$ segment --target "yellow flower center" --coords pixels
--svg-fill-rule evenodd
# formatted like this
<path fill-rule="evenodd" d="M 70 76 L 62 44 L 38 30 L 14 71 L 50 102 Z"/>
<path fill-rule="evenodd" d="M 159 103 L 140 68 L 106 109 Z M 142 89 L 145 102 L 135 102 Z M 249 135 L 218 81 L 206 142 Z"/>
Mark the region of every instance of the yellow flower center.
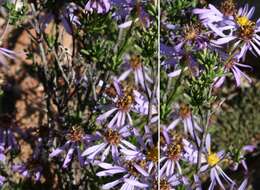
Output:
<path fill-rule="evenodd" d="M 241 16 L 237 17 L 237 23 L 242 27 L 249 25 L 251 25 L 251 21 L 245 16 Z"/>
<path fill-rule="evenodd" d="M 125 166 L 130 174 L 136 177 L 140 176 L 140 172 L 135 168 L 134 164 L 140 165 L 139 166 L 143 169 L 145 169 L 146 165 L 146 161 L 144 160 L 139 161 L 135 161 L 131 160 L 132 161 L 127 161 L 125 162 Z"/>
<path fill-rule="evenodd" d="M 182 118 L 184 119 L 189 117 L 191 113 L 190 109 L 189 108 L 186 104 L 181 104 L 180 107 L 179 113 Z"/>
<path fill-rule="evenodd" d="M 161 181 L 160 179 L 160 189 L 163 190 L 170 190 L 171 188 L 169 184 L 166 179 L 162 179 Z"/>
<path fill-rule="evenodd" d="M 227 69 L 231 69 L 235 63 L 234 60 L 229 61 L 226 65 L 225 65 Z"/>
<path fill-rule="evenodd" d="M 158 147 L 156 146 L 152 148 L 150 148 L 148 149 L 147 154 L 147 159 L 154 162 L 154 163 L 158 162 Z"/>
<path fill-rule="evenodd" d="M 124 96 L 120 98 L 117 102 L 117 106 L 120 110 L 127 111 L 129 110 L 134 100 L 134 98 L 130 95 L 124 95 Z"/>
<path fill-rule="evenodd" d="M 175 141 L 171 144 L 170 144 L 167 150 L 167 154 L 169 159 L 175 161 L 179 160 L 181 156 L 181 154 L 183 150 L 183 145 L 181 141 Z"/>
<path fill-rule="evenodd" d="M 135 70 L 141 67 L 141 60 L 140 56 L 136 55 L 133 55 L 130 60 L 130 64 L 133 70 Z"/>
<path fill-rule="evenodd" d="M 200 32 L 200 27 L 199 25 L 191 24 L 189 25 L 185 25 L 183 30 L 184 32 L 184 34 L 185 40 L 192 41 L 196 39 Z"/>
<path fill-rule="evenodd" d="M 72 128 L 69 133 L 68 133 L 66 137 L 67 137 L 67 139 L 72 141 L 75 142 L 80 142 L 82 139 L 84 135 L 84 132 L 82 128 L 78 127 L 72 127 Z"/>
<path fill-rule="evenodd" d="M 220 159 L 216 153 L 210 153 L 207 158 L 208 163 L 211 167 L 216 165 L 220 160 Z"/>
<path fill-rule="evenodd" d="M 113 129 L 108 129 L 105 135 L 106 139 L 110 144 L 114 145 L 118 145 L 120 141 L 120 134 L 116 131 L 111 130 Z"/>
<path fill-rule="evenodd" d="M 116 102 L 116 106 L 121 110 L 124 111 L 128 111 L 133 103 L 134 101 L 133 91 L 133 87 L 129 86 L 126 86 L 123 91 L 124 91 L 124 95 L 118 99 L 117 104 Z"/>
<path fill-rule="evenodd" d="M 256 23 L 252 21 L 251 21 L 245 16 L 240 16 L 236 18 L 237 22 L 240 27 L 238 31 L 240 37 L 245 40 L 249 40 L 252 39 L 253 35 L 255 31 L 255 29 Z"/>

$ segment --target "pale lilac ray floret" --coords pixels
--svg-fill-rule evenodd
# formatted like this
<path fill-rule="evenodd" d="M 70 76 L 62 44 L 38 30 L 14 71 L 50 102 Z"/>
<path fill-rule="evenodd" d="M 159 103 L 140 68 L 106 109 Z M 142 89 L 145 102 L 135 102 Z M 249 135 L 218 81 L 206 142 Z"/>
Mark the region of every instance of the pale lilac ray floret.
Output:
<path fill-rule="evenodd" d="M 127 66 L 128 68 L 120 75 L 118 79 L 119 81 L 123 81 L 132 73 L 133 73 L 135 81 L 135 86 L 141 85 L 142 88 L 145 89 L 145 82 L 153 83 L 153 80 L 149 77 L 148 72 L 149 72 L 148 68 L 143 65 L 141 60 L 140 56 L 134 55 L 130 57 L 132 58 L 128 58 L 127 61 Z M 150 90 L 149 87 L 148 90 Z"/>
<path fill-rule="evenodd" d="M 125 161 L 126 160 L 141 160 L 145 161 L 147 168 L 147 172 L 150 174 L 157 172 L 158 158 L 158 147 L 155 143 L 152 136 L 152 133 L 149 127 L 147 126 L 145 126 L 144 133 L 143 137 L 137 130 L 138 129 L 133 129 L 134 131 L 134 135 L 137 139 L 138 145 L 136 149 L 122 149 L 121 152 L 123 153 Z"/>
<path fill-rule="evenodd" d="M 186 134 L 190 134 L 192 138 L 198 142 L 197 133 L 202 131 L 201 127 L 197 124 L 196 119 L 197 118 L 193 116 L 192 113 L 191 109 L 185 104 L 180 104 L 179 109 L 178 117 L 168 126 L 168 130 L 173 129 L 181 122 L 182 122 L 184 127 L 184 131 Z"/>
<path fill-rule="evenodd" d="M 3 47 L 0 47 L 0 64 L 4 64 L 6 63 L 6 59 L 5 59 L 6 57 L 10 59 L 15 59 L 16 57 L 16 53 L 13 51 Z"/>
<path fill-rule="evenodd" d="M 117 127 L 121 127 L 128 124 L 133 125 L 132 117 L 131 117 L 130 113 L 133 112 L 138 113 L 141 115 L 148 115 L 149 111 L 149 101 L 144 98 L 138 91 L 130 87 L 122 88 L 122 85 L 117 81 L 119 80 L 114 80 L 113 85 L 114 90 L 115 89 L 116 93 L 115 97 L 113 97 L 112 101 L 114 102 L 110 105 L 111 109 L 108 111 L 102 114 L 97 118 L 97 122 L 102 123 L 107 119 L 112 116 L 112 118 L 108 124 L 108 128 Z M 152 106 L 152 115 L 156 115 L 157 113 L 155 106 Z"/>
<path fill-rule="evenodd" d="M 111 3 L 110 0 L 88 0 L 87 5 L 86 3 L 85 9 L 86 11 L 91 12 L 95 11 L 99 14 L 103 14 L 108 12 L 109 11 L 111 7 Z"/>
<path fill-rule="evenodd" d="M 82 157 L 87 156 L 89 160 L 93 160 L 94 159 L 98 156 L 100 156 L 100 159 L 102 162 L 105 161 L 109 154 L 111 153 L 113 158 L 114 162 L 117 162 L 119 158 L 121 149 L 129 149 L 134 150 L 138 149 L 131 143 L 127 141 L 127 136 L 128 138 L 131 134 L 129 130 L 129 126 L 125 126 L 119 129 L 115 128 L 109 128 L 105 129 L 103 132 L 97 132 L 96 135 L 96 142 L 98 142 L 98 144 L 93 144 L 95 145 L 88 147 L 84 152 L 83 150 Z"/>
<path fill-rule="evenodd" d="M 232 186 L 236 183 L 231 179 L 227 175 L 222 169 L 220 165 L 221 161 L 225 158 L 225 154 L 224 151 L 220 151 L 216 153 L 212 152 L 211 149 L 211 138 L 209 134 L 207 134 L 205 144 L 205 152 L 202 156 L 201 161 L 202 165 L 200 169 L 200 172 L 204 172 L 207 170 L 211 171 L 210 172 L 210 176 L 211 182 L 209 188 L 209 190 L 213 190 L 217 184 L 223 189 L 225 189 L 225 187 L 220 177 L 221 177 L 231 186 Z"/>
<path fill-rule="evenodd" d="M 161 156 L 160 160 L 161 166 L 159 173 L 160 176 L 170 176 L 177 173 L 182 175 L 182 170 L 180 162 L 182 160 L 184 160 L 193 164 L 197 157 L 197 153 L 193 145 L 181 135 L 179 134 L 171 135 L 169 130 L 165 127 L 163 127 L 161 132 L 162 134 L 161 138 L 163 138 L 163 143 L 161 143 L 161 150 L 160 152 Z"/>
<path fill-rule="evenodd" d="M 110 189 L 116 187 L 121 190 L 145 189 L 146 189 L 150 186 L 145 182 L 144 178 L 149 176 L 149 175 L 146 170 L 143 169 L 139 164 L 134 161 L 126 161 L 119 165 L 115 165 L 107 163 L 100 163 L 97 165 L 105 170 L 103 170 L 97 173 L 97 176 L 112 176 L 116 174 L 120 174 L 123 176 L 122 177 L 112 182 L 107 183 L 102 186 L 102 189 Z"/>
<path fill-rule="evenodd" d="M 82 157 L 82 153 L 81 146 L 86 146 L 89 142 L 93 140 L 93 137 L 91 137 L 88 135 L 84 135 L 84 131 L 83 133 L 82 129 L 76 128 L 74 129 L 72 129 L 67 135 L 67 140 L 65 144 L 64 145 L 53 150 L 49 156 L 51 158 L 55 157 L 62 153 L 62 152 L 66 152 L 66 156 L 62 166 L 63 168 L 67 168 L 72 160 L 75 151 L 78 158 L 80 165 L 83 166 L 84 164 L 84 158 Z"/>
<path fill-rule="evenodd" d="M 249 6 L 247 4 L 242 8 L 240 8 L 236 14 L 236 15 L 232 21 L 228 23 L 230 27 L 231 28 L 227 31 L 228 35 L 222 36 L 216 40 L 212 40 L 212 43 L 216 44 L 218 46 L 222 46 L 225 44 L 231 44 L 233 48 L 233 52 L 234 51 L 238 53 L 238 57 L 239 59 L 243 58 L 244 60 L 247 51 L 250 51 L 253 55 L 258 56 L 260 55 L 260 49 L 259 51 L 260 41 L 260 37 L 258 34 L 260 30 L 260 20 L 259 18 L 256 22 L 252 20 L 252 18 L 255 8 L 253 7 L 252 6 L 249 10 Z"/>
<path fill-rule="evenodd" d="M 12 166 L 12 170 L 15 172 L 17 172 L 23 176 L 23 177 L 28 178 L 32 178 L 36 181 L 39 181 L 42 175 L 43 168 L 41 164 L 42 163 L 37 162 L 37 160 L 31 160 L 24 164 L 16 164 Z"/>
<path fill-rule="evenodd" d="M 227 8 L 223 7 L 221 8 L 226 11 L 224 11 L 218 10 L 214 5 L 210 4 L 209 3 L 208 8 L 195 8 L 193 11 L 194 14 L 198 15 L 199 18 L 202 24 L 207 28 L 208 28 L 217 35 L 223 37 L 225 37 L 225 31 L 229 30 L 233 28 L 230 24 L 234 18 L 235 7 L 232 5 Z M 222 5 L 226 6 L 223 4 L 222 4 Z"/>
<path fill-rule="evenodd" d="M 227 74 L 231 72 L 235 78 L 236 84 L 239 87 L 241 85 L 241 81 L 243 78 L 247 80 L 250 84 L 252 81 L 248 75 L 243 72 L 240 68 L 248 68 L 252 69 L 252 67 L 251 66 L 240 63 L 238 58 L 232 58 L 224 67 L 224 71 L 223 76 L 219 77 L 216 78 L 214 84 L 213 84 L 215 88 L 217 88 L 221 87 L 224 82 L 226 78 Z"/>

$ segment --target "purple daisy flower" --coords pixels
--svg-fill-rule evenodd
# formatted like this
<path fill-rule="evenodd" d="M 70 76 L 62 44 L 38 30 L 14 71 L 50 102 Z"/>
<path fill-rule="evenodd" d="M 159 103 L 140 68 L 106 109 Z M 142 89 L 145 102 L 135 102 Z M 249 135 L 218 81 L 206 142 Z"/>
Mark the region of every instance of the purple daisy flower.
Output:
<path fill-rule="evenodd" d="M 178 52 L 181 52 L 184 47 L 185 50 L 184 46 L 192 46 L 193 48 L 192 52 L 193 51 L 196 51 L 204 49 L 208 46 L 208 36 L 204 35 L 207 33 L 202 33 L 202 30 L 201 25 L 197 24 L 188 24 L 183 26 L 182 34 L 180 35 L 175 35 L 173 38 L 173 40 L 177 40 L 177 42 L 175 46 L 175 50 Z"/>
<path fill-rule="evenodd" d="M 161 166 L 159 173 L 160 176 L 171 176 L 176 173 L 181 174 L 182 174 L 182 171 L 181 166 L 179 162 L 180 160 L 193 161 L 195 160 L 196 152 L 192 144 L 180 135 L 170 135 L 168 129 L 164 127 L 162 131 L 163 138 L 165 142 L 161 145 L 161 156 L 160 160 Z"/>
<path fill-rule="evenodd" d="M 162 54 L 172 59 L 172 60 L 171 64 L 175 65 L 176 64 L 174 60 L 177 60 L 177 62 L 191 54 L 198 51 L 203 50 L 208 47 L 210 46 L 209 39 L 208 41 L 209 36 L 207 32 L 202 32 L 203 27 L 199 24 L 188 24 L 184 25 L 181 32 L 179 32 L 179 30 L 174 31 L 174 33 L 171 37 L 171 41 L 175 42 L 173 48 L 162 43 L 161 44 L 160 50 Z"/>
<path fill-rule="evenodd" d="M 130 136 L 129 128 L 130 127 L 126 126 L 119 129 L 113 128 L 107 128 L 102 134 L 99 132 L 96 133 L 97 138 L 96 138 L 99 143 L 100 141 L 100 144 L 98 144 L 88 147 L 82 154 L 83 157 L 88 155 L 88 159 L 92 160 L 96 157 L 102 153 L 101 158 L 102 163 L 105 159 L 106 159 L 110 152 L 111 152 L 113 160 L 116 162 L 118 161 L 120 154 L 120 149 L 127 149 L 136 150 L 136 147 L 125 139 Z"/>
<path fill-rule="evenodd" d="M 149 77 L 148 72 L 149 71 L 147 67 L 143 66 L 142 65 L 140 56 L 134 55 L 132 56 L 131 56 L 130 60 L 127 60 L 127 67 L 126 71 L 121 74 L 118 79 L 119 81 L 123 81 L 132 73 L 134 74 L 135 84 L 137 87 L 139 83 L 144 90 L 145 88 L 145 80 L 150 83 L 153 83 L 153 80 Z"/>
<path fill-rule="evenodd" d="M 219 165 L 220 161 L 224 159 L 225 155 L 224 156 L 224 151 L 220 151 L 216 153 L 212 152 L 211 149 L 211 138 L 209 134 L 207 134 L 206 139 L 206 143 L 205 141 L 206 147 L 206 152 L 204 156 L 203 154 L 202 161 L 202 165 L 200 169 L 200 172 L 205 172 L 208 168 L 210 171 L 210 173 L 211 183 L 209 187 L 209 190 L 213 190 L 217 183 L 218 184 L 220 185 L 222 189 L 225 189 L 223 184 L 219 176 L 222 176 L 223 178 L 228 184 L 233 185 L 235 184 L 233 180 L 228 177 Z"/>
<path fill-rule="evenodd" d="M 118 81 L 114 80 L 112 89 L 113 88 L 115 91 L 115 97 L 113 97 L 113 101 L 114 103 L 112 106 L 111 110 L 108 111 L 99 116 L 97 119 L 98 122 L 102 122 L 116 112 L 111 121 L 109 122 L 108 127 L 109 128 L 110 128 L 116 125 L 116 126 L 120 127 L 125 125 L 127 120 L 131 126 L 133 124 L 132 119 L 129 112 L 133 109 L 135 98 L 133 94 L 133 90 L 132 89 L 124 91 L 120 86 L 120 84 Z"/>
<path fill-rule="evenodd" d="M 149 186 L 146 182 L 145 183 L 143 178 L 148 177 L 149 177 L 149 174 L 137 163 L 133 161 L 127 161 L 119 165 L 115 165 L 106 163 L 101 163 L 97 165 L 99 166 L 104 169 L 104 170 L 97 173 L 97 176 L 111 176 L 116 174 L 120 174 L 124 175 L 120 178 L 112 182 L 106 184 L 101 187 L 104 189 L 110 189 L 121 184 L 120 190 L 132 190 L 136 188 L 139 189 L 145 189 L 149 187 Z"/>
<path fill-rule="evenodd" d="M 221 11 L 217 9 L 214 5 L 210 4 L 209 3 L 208 8 L 197 8 L 193 10 L 193 13 L 198 15 L 201 22 L 205 27 L 210 29 L 215 33 L 220 36 L 224 37 L 225 36 L 224 31 L 231 29 L 232 29 L 232 26 L 228 25 L 233 22 L 232 21 L 234 17 L 236 11 L 235 6 L 230 0 L 230 3 L 228 5 L 226 0 L 221 5 Z"/>
<path fill-rule="evenodd" d="M 12 166 L 12 170 L 15 172 L 17 172 L 23 176 L 23 177 L 27 178 L 31 178 L 35 180 L 35 181 L 39 181 L 42 175 L 42 173 L 43 169 L 42 164 L 39 160 L 33 159 L 30 160 L 26 162 L 28 163 L 22 164 L 17 164 Z"/>
<path fill-rule="evenodd" d="M 177 175 L 174 175 L 170 176 L 161 176 L 160 179 L 160 189 L 163 190 L 171 190 L 175 189 L 178 185 L 182 184 L 182 183 L 179 176 Z M 158 184 L 156 184 L 157 186 L 154 187 L 157 187 L 157 188 L 153 188 L 158 190 Z M 157 181 L 155 182 L 159 183 Z"/>
<path fill-rule="evenodd" d="M 137 22 L 141 24 L 144 27 L 148 28 L 150 25 L 151 19 L 148 13 L 145 11 L 143 2 L 138 1 L 134 0 L 114 0 L 114 4 L 118 6 L 119 11 L 115 13 L 116 18 L 121 17 L 125 18 L 130 15 L 131 11 L 136 11 L 137 17 L 137 18 L 130 20 L 126 21 L 118 26 L 120 28 L 127 28 L 131 26 L 133 22 Z"/>
<path fill-rule="evenodd" d="M 99 14 L 103 14 L 108 12 L 110 10 L 111 4 L 110 0 L 88 0 L 87 5 L 86 3 L 85 9 L 86 11 L 91 12 L 95 11 Z"/>
<path fill-rule="evenodd" d="M 175 77 L 180 75 L 182 70 L 185 71 L 189 70 L 194 76 L 198 76 L 199 72 L 198 64 L 192 52 L 187 52 L 185 48 L 183 50 L 182 46 L 184 45 L 181 41 L 178 45 L 180 46 L 171 47 L 163 44 L 160 45 L 161 49 L 160 47 L 161 54 L 165 56 L 166 58 L 162 63 L 163 67 L 167 70 L 174 69 L 174 71 L 169 73 L 168 74 L 169 77 Z M 181 60 L 188 64 L 185 66 L 184 67 L 179 64 Z"/>
<path fill-rule="evenodd" d="M 189 107 L 185 104 L 181 104 L 179 108 L 179 110 L 178 117 L 168 126 L 168 130 L 174 129 L 180 122 L 182 122 L 184 126 L 184 130 L 186 134 L 190 134 L 193 139 L 198 139 L 197 136 L 196 132 L 200 132 L 202 131 L 201 129 L 195 120 L 197 119 L 193 116 L 191 111 Z"/>
<path fill-rule="evenodd" d="M 242 85 L 241 84 L 241 79 L 244 78 L 250 82 L 251 84 L 252 80 L 242 71 L 241 71 L 239 67 L 246 68 L 252 68 L 251 66 L 239 63 L 239 60 L 236 58 L 232 58 L 224 67 L 224 75 L 221 77 L 216 78 L 214 84 L 213 84 L 215 88 L 219 88 L 224 82 L 226 78 L 226 74 L 230 72 L 231 71 L 235 78 L 236 84 L 238 86 Z"/>
<path fill-rule="evenodd" d="M 13 171 L 16 172 L 20 173 L 23 177 L 29 178 L 33 178 L 35 181 L 39 181 L 42 175 L 44 162 L 42 158 L 43 145 L 42 138 L 38 138 L 34 150 L 32 157 L 30 160 L 23 164 L 17 164 L 12 167 Z"/>
<path fill-rule="evenodd" d="M 62 152 L 67 151 L 65 159 L 63 163 L 63 168 L 67 168 L 73 157 L 75 150 L 80 164 L 82 167 L 84 164 L 84 160 L 81 154 L 81 148 L 82 144 L 84 147 L 91 139 L 92 141 L 92 137 L 85 135 L 84 134 L 83 130 L 80 128 L 73 128 L 67 135 L 67 142 L 62 146 L 53 150 L 51 154 L 49 155 L 51 159 L 52 158 L 55 157 L 62 153 Z"/>
<path fill-rule="evenodd" d="M 237 171 L 240 164 L 241 164 L 244 170 L 244 173 L 247 174 L 249 170 L 248 171 L 248 167 L 246 163 L 245 154 L 250 153 L 252 153 L 256 148 L 256 146 L 252 145 L 246 145 L 243 147 L 242 148 L 240 152 L 239 158 L 238 158 L 237 162 L 232 163 L 232 165 L 230 167 L 231 170 L 236 171 Z"/>
<path fill-rule="evenodd" d="M 104 113 L 97 118 L 97 122 L 101 123 L 108 118 L 113 115 L 114 115 L 111 120 L 108 124 L 108 128 L 111 128 L 115 126 L 120 127 L 121 127 L 128 124 L 133 125 L 133 122 L 131 117 L 130 112 L 135 112 L 141 115 L 148 115 L 149 105 L 149 101 L 144 98 L 139 92 L 130 87 L 127 87 L 123 89 L 120 84 L 117 80 L 114 80 L 112 89 L 114 89 L 113 95 L 111 96 L 115 96 L 112 98 L 113 104 L 109 106 L 112 108 L 108 111 Z M 154 105 L 152 107 L 152 115 L 156 115 L 157 114 L 157 110 Z"/>
<path fill-rule="evenodd" d="M 145 129 L 144 136 L 141 136 L 137 130 L 135 128 L 134 131 L 134 136 L 136 136 L 137 140 L 139 143 L 138 149 L 132 150 L 127 149 L 123 149 L 120 151 L 124 154 L 124 158 L 127 160 L 142 160 L 146 162 L 146 165 L 147 171 L 150 175 L 157 172 L 158 158 L 158 147 L 156 143 L 155 145 L 152 135 L 152 133 L 149 127 L 145 125 Z"/>
<path fill-rule="evenodd" d="M 250 19 L 252 18 L 255 8 L 253 7 L 249 8 L 247 4 L 244 7 L 239 9 L 238 12 L 235 17 L 229 25 L 232 27 L 229 35 L 222 36 L 216 40 L 212 40 L 212 44 L 213 43 L 217 45 L 223 45 L 232 42 L 234 48 L 239 48 L 240 50 L 238 57 L 239 59 L 242 58 L 244 59 L 247 51 L 249 50 L 250 52 L 256 56 L 260 54 L 259 45 L 260 47 L 260 37 L 258 34 L 260 31 L 260 19 L 259 19 L 255 22 Z"/>

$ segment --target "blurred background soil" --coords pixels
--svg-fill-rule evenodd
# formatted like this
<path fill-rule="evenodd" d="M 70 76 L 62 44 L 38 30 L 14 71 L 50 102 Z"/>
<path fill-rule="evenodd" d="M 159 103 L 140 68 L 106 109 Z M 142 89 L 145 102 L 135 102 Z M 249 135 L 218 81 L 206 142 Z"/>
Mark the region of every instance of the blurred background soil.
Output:
<path fill-rule="evenodd" d="M 0 61 L 3 60 L 0 64 L 0 83 L 3 93 L 0 99 L 0 116 L 7 115 L 12 117 L 17 125 L 22 131 L 24 135 L 16 134 L 19 140 L 19 143 L 21 147 L 18 159 L 14 160 L 17 162 L 25 162 L 32 156 L 32 146 L 36 132 L 37 132 L 40 127 L 46 125 L 46 115 L 43 85 L 38 80 L 34 65 L 26 57 L 24 50 L 30 47 L 33 53 L 39 55 L 39 53 L 37 47 L 34 47 L 31 42 L 31 38 L 27 32 L 20 29 L 15 29 L 11 26 L 9 26 L 2 41 L 3 43 L 1 46 L 12 50 L 16 52 L 16 59 L 7 59 L 4 57 L 0 57 Z M 72 43 L 71 38 L 65 31 L 61 41 L 65 47 L 69 49 Z M 0 34 L 2 34 L 4 29 L 5 29 L 4 18 L 0 18 Z M 51 29 L 52 25 L 51 23 L 45 32 L 47 32 Z M 30 29 L 31 34 L 35 35 L 34 29 Z M 18 181 L 20 176 L 15 176 Z M 64 28 L 60 27 L 60 30 L 64 31 Z M 38 61 L 40 62 L 39 56 L 38 57 Z"/>

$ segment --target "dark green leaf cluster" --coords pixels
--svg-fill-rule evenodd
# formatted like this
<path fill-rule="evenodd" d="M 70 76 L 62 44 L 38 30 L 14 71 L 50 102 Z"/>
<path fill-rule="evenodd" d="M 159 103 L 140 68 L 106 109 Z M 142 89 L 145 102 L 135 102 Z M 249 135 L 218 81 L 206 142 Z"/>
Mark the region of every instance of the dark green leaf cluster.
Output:
<path fill-rule="evenodd" d="M 6 1 L 3 5 L 3 6 L 8 12 L 8 16 L 9 24 L 18 26 L 20 22 L 26 17 L 27 17 L 28 13 L 28 6 L 25 5 L 27 4 L 23 4 L 21 7 L 17 8 L 12 2 L 8 1 Z"/>
<path fill-rule="evenodd" d="M 198 76 L 199 77 L 193 76 L 188 80 L 189 86 L 186 90 L 186 92 L 189 96 L 190 100 L 190 105 L 196 108 L 201 107 L 206 107 L 210 106 L 213 101 L 215 99 L 211 92 L 212 90 L 212 86 L 214 83 L 214 79 L 222 75 L 223 71 L 222 66 L 221 68 L 221 63 L 217 54 L 208 50 L 203 50 L 205 51 L 200 52 L 196 55 L 196 59 L 199 65 L 199 67 L 202 67 Z"/>

